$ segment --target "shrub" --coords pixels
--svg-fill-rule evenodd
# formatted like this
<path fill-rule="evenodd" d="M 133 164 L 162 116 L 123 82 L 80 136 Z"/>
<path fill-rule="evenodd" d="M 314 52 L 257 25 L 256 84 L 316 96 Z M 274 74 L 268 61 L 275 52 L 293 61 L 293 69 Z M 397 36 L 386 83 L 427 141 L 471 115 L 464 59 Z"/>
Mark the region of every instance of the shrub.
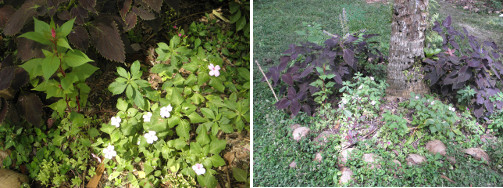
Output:
<path fill-rule="evenodd" d="M 347 35 L 347 37 L 341 37 L 333 34 L 332 38 L 326 40 L 322 46 L 309 42 L 303 43 L 299 46 L 291 45 L 289 49 L 284 52 L 284 55 L 280 59 L 279 65 L 271 67 L 266 75 L 271 80 L 275 86 L 282 82 L 286 84 L 281 86 L 280 92 L 287 91 L 287 95 L 275 104 L 278 109 L 288 109 L 293 117 L 302 111 L 310 115 L 315 108 L 312 96 L 321 89 L 311 85 L 310 84 L 319 78 L 321 74 L 316 71 L 316 67 L 329 67 L 325 74 L 333 74 L 333 79 L 336 83 L 335 87 L 340 88 L 345 80 L 351 78 L 353 74 L 361 69 L 359 62 L 378 63 L 382 62 L 384 58 L 379 50 L 370 46 L 373 42 L 369 42 L 370 38 L 377 35 L 360 33 L 360 34 Z"/>
<path fill-rule="evenodd" d="M 442 23 L 436 22 L 433 28 L 443 39 L 442 47 L 445 52 L 437 54 L 439 60 L 425 59 L 424 71 L 426 72 L 425 79 L 428 80 L 431 88 L 446 97 L 454 98 L 458 91 L 468 86 L 474 89 L 476 92 L 475 98 L 470 102 L 470 108 L 474 108 L 474 115 L 478 118 L 487 116 L 494 112 L 494 108 L 499 109 L 503 108 L 503 101 L 491 101 L 490 97 L 501 91 L 502 85 L 497 82 L 501 82 L 503 75 L 503 65 L 501 59 L 503 53 L 494 42 L 487 42 L 482 43 L 478 42 L 474 36 L 469 35 L 466 29 L 461 32 L 455 30 L 451 23 L 451 18 L 449 15 Z"/>

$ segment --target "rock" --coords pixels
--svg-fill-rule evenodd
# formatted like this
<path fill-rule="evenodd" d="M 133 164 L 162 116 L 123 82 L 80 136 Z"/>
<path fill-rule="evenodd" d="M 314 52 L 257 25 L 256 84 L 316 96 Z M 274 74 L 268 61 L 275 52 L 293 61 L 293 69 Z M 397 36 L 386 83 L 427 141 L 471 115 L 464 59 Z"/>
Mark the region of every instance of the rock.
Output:
<path fill-rule="evenodd" d="M 137 43 L 133 43 L 132 45 L 131 43 L 131 49 L 132 47 L 133 51 L 137 52 L 137 51 L 141 50 L 141 46 Z"/>
<path fill-rule="evenodd" d="M 339 180 L 339 185 L 349 184 L 352 179 L 353 172 L 352 171 L 350 168 L 344 167 L 342 170 L 342 175 Z"/>
<path fill-rule="evenodd" d="M 501 11 L 496 11 L 493 13 L 497 14 L 501 13 Z"/>
<path fill-rule="evenodd" d="M 345 165 L 346 163 L 355 152 L 356 151 L 358 151 L 354 148 L 350 148 L 346 149 L 341 152 L 339 157 L 338 158 L 340 164 Z"/>
<path fill-rule="evenodd" d="M 299 141 L 309 133 L 310 129 L 306 127 L 300 127 L 296 128 L 293 132 L 293 139 L 297 141 Z"/>
<path fill-rule="evenodd" d="M 470 155 L 476 159 L 479 160 L 481 160 L 483 157 L 486 162 L 490 162 L 490 159 L 487 153 L 481 149 L 479 148 L 469 148 L 464 150 L 465 153 Z"/>
<path fill-rule="evenodd" d="M 330 135 L 336 135 L 333 132 L 329 131 L 324 131 L 318 135 L 314 140 L 317 144 L 324 145 L 328 142 L 330 137 L 332 136 Z"/>
<path fill-rule="evenodd" d="M 315 156 L 314 162 L 315 161 L 316 161 L 320 163 L 321 163 L 323 158 L 322 157 L 321 153 L 319 152 L 317 152 Z"/>
<path fill-rule="evenodd" d="M 455 164 L 456 162 L 456 161 L 455 157 L 447 156 L 446 155 L 446 159 L 452 164 Z"/>
<path fill-rule="evenodd" d="M 375 154 L 371 153 L 369 154 L 365 154 L 362 156 L 362 160 L 368 163 L 369 165 L 370 163 L 370 167 L 368 168 L 372 169 L 376 168 L 380 168 L 380 164 L 379 166 L 378 161 L 382 159 L 381 157 Z"/>
<path fill-rule="evenodd" d="M 426 148 L 429 152 L 433 154 L 437 154 L 437 153 L 444 156 L 446 155 L 446 146 L 439 140 L 434 140 L 430 141 L 426 144 Z"/>
<path fill-rule="evenodd" d="M 0 169 L 0 188 L 6 188 L 21 187 L 21 184 L 26 183 L 28 183 L 28 177 L 25 175 L 6 169 Z"/>
<path fill-rule="evenodd" d="M 290 168 L 296 168 L 296 166 L 297 166 L 295 161 L 292 161 L 289 165 Z"/>
<path fill-rule="evenodd" d="M 396 160 L 391 161 L 398 166 L 400 169 L 401 165 L 401 162 L 395 159 Z"/>
<path fill-rule="evenodd" d="M 293 124 L 289 126 L 290 128 L 290 130 L 294 130 L 302 126 L 299 124 Z"/>
<path fill-rule="evenodd" d="M 464 6 L 463 8 L 464 10 L 468 10 L 470 8 L 468 6 Z"/>
<path fill-rule="evenodd" d="M 406 159 L 407 163 L 407 165 L 411 166 L 413 165 L 417 165 L 422 163 L 426 161 L 426 158 L 423 156 L 422 156 L 415 154 L 409 154 Z"/>

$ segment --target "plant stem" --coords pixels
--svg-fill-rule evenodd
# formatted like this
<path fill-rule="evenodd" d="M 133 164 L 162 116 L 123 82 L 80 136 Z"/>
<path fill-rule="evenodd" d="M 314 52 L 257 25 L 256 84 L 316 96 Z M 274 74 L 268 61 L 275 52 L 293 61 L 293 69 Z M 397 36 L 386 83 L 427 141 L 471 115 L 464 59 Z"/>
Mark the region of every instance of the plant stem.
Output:
<path fill-rule="evenodd" d="M 267 77 L 263 71 L 260 65 L 257 60 L 255 62 L 258 66 L 260 71 L 264 77 L 269 86 L 269 87 L 271 90 L 277 102 L 279 101 L 269 81 Z"/>

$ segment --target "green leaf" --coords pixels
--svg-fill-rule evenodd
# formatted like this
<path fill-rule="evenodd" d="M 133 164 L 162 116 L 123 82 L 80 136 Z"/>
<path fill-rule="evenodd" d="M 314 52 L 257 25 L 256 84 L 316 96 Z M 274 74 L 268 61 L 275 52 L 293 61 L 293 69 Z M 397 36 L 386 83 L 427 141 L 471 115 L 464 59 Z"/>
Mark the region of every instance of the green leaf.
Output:
<path fill-rule="evenodd" d="M 94 138 L 100 135 L 100 133 L 96 128 L 92 127 L 93 128 L 88 129 L 88 133 L 91 138 Z"/>
<path fill-rule="evenodd" d="M 57 112 L 60 117 L 63 117 L 65 111 L 67 106 L 66 107 L 66 103 L 64 99 L 61 99 L 56 102 L 50 105 L 49 106 L 49 107 Z"/>
<path fill-rule="evenodd" d="M 235 13 L 237 11 L 241 9 L 239 9 L 240 7 L 239 3 L 237 3 L 233 1 L 232 0 L 229 4 L 230 11 L 231 13 Z"/>
<path fill-rule="evenodd" d="M 231 24 L 237 22 L 241 17 L 241 12 L 239 9 L 238 12 L 232 15 L 231 14 L 230 21 Z"/>
<path fill-rule="evenodd" d="M 209 173 L 205 173 L 204 175 L 198 175 L 197 178 L 198 182 L 203 186 L 208 188 L 212 188 L 216 187 L 217 183 L 217 181 L 215 177 Z"/>
<path fill-rule="evenodd" d="M 133 74 L 133 79 L 139 79 L 142 75 L 140 69 L 140 64 L 138 60 L 137 60 L 132 64 L 131 69 L 131 74 Z"/>
<path fill-rule="evenodd" d="M 47 23 L 43 21 L 37 20 L 39 19 L 34 18 L 34 31 L 41 34 L 47 33 L 49 32 L 50 34 L 51 30 L 50 25 Z"/>
<path fill-rule="evenodd" d="M 111 133 L 110 136 L 111 143 L 114 143 L 119 140 L 122 136 L 120 131 L 116 129 L 112 131 L 112 135 Z"/>
<path fill-rule="evenodd" d="M 59 38 L 57 41 L 57 46 L 58 46 L 68 49 L 72 49 L 66 39 L 62 38 Z"/>
<path fill-rule="evenodd" d="M 202 108 L 200 109 L 202 114 L 203 114 L 205 118 L 211 119 L 215 119 L 215 116 L 212 110 L 208 108 Z"/>
<path fill-rule="evenodd" d="M 86 63 L 80 66 L 72 68 L 72 72 L 76 74 L 78 76 L 79 80 L 85 80 L 93 74 L 98 68 L 90 64 Z"/>
<path fill-rule="evenodd" d="M 126 88 L 127 84 L 123 83 L 121 83 L 116 81 L 111 84 L 110 84 L 108 88 L 110 92 L 112 92 L 113 95 L 115 95 L 123 93 Z"/>
<path fill-rule="evenodd" d="M 185 140 L 189 140 L 190 138 L 190 133 L 189 133 L 191 128 L 189 122 L 188 122 L 185 120 L 181 120 L 179 124 L 176 128 L 176 132 L 179 137 L 185 139 Z"/>
<path fill-rule="evenodd" d="M 45 80 L 49 80 L 50 77 L 56 72 L 60 65 L 60 63 L 59 58 L 53 55 L 53 56 L 48 57 L 44 58 L 42 68 L 43 74 L 43 78 L 44 76 Z"/>
<path fill-rule="evenodd" d="M 50 40 L 49 40 L 42 35 L 42 34 L 35 32 L 28 32 L 19 36 L 19 37 L 23 37 L 37 42 L 45 45 L 49 45 L 51 44 Z"/>
<path fill-rule="evenodd" d="M 125 111 L 124 112 L 128 109 L 129 105 L 126 101 L 121 98 L 120 97 L 117 101 L 116 107 L 121 111 Z"/>
<path fill-rule="evenodd" d="M 246 25 L 246 18 L 247 17 L 243 16 L 237 21 L 236 26 L 236 31 L 239 31 L 243 29 Z"/>
<path fill-rule="evenodd" d="M 120 127 L 121 131 L 122 132 L 124 136 L 129 136 L 137 132 L 136 131 L 136 130 L 134 125 L 132 125 L 137 123 L 129 122 L 127 123 L 122 123 Z M 132 119 L 129 120 L 136 120 L 132 118 Z"/>
<path fill-rule="evenodd" d="M 216 79 L 211 79 L 209 83 L 209 85 L 216 89 L 217 90 L 222 93 L 224 92 L 225 88 L 221 81 L 219 79 L 215 78 Z"/>
<path fill-rule="evenodd" d="M 175 139 L 174 141 L 174 145 L 175 149 L 180 150 L 184 148 L 187 144 L 187 143 L 184 139 L 180 138 L 179 139 Z"/>
<path fill-rule="evenodd" d="M 233 167 L 232 171 L 233 177 L 237 180 L 235 181 L 242 182 L 247 182 L 248 178 L 248 172 L 239 168 L 235 167 Z"/>
<path fill-rule="evenodd" d="M 204 146 L 210 143 L 210 139 L 208 135 L 207 130 L 204 126 L 200 126 L 201 129 L 200 130 L 197 137 L 196 138 L 197 143 L 198 143 L 202 146 Z"/>
<path fill-rule="evenodd" d="M 223 158 L 219 155 L 212 155 L 214 156 L 210 157 L 210 159 L 214 167 L 218 167 L 226 165 L 225 164 L 225 162 Z"/>
<path fill-rule="evenodd" d="M 76 73 L 71 72 L 73 73 L 69 73 L 65 75 L 67 76 L 62 79 L 61 80 L 61 85 L 64 90 L 72 90 L 74 89 L 73 84 L 78 81 L 78 79 L 77 75 L 74 74 Z"/>
<path fill-rule="evenodd" d="M 198 75 L 198 85 L 202 85 L 208 81 L 209 79 L 210 81 L 210 77 L 208 73 L 208 72 L 201 73 L 201 71 Z"/>
<path fill-rule="evenodd" d="M 134 91 L 131 85 L 128 84 L 126 90 L 126 96 L 130 99 L 132 99 L 134 94 Z"/>
<path fill-rule="evenodd" d="M 191 123 L 195 124 L 197 123 L 201 123 L 207 121 L 196 112 L 193 112 L 187 116 L 189 117 Z"/>
<path fill-rule="evenodd" d="M 186 70 L 191 72 L 195 72 L 198 68 L 198 66 L 197 62 L 190 62 L 192 63 L 187 63 L 182 66 L 182 68 Z"/>
<path fill-rule="evenodd" d="M 61 37 L 65 37 L 69 35 L 72 29 L 74 24 L 75 18 L 74 18 L 70 20 L 69 20 L 63 24 L 60 28 L 61 30 L 61 34 L 60 32 Z"/>
<path fill-rule="evenodd" d="M 88 56 L 81 51 L 79 50 L 69 50 L 65 55 L 63 59 L 63 62 L 67 65 L 71 67 L 77 67 L 89 62 L 93 62 L 93 60 L 89 59 Z"/>
<path fill-rule="evenodd" d="M 38 76 L 42 76 L 43 74 L 41 67 L 42 65 L 43 59 L 41 58 L 35 58 L 25 62 L 25 63 L 19 66 L 29 73 L 30 77 L 30 79 L 32 79 Z"/>
<path fill-rule="evenodd" d="M 120 76 L 125 78 L 129 79 L 129 77 L 128 73 L 125 69 L 121 67 L 117 67 L 117 71 Z"/>
<path fill-rule="evenodd" d="M 213 140 L 210 144 L 210 153 L 217 155 L 219 155 L 220 152 L 224 149 L 225 149 L 226 145 L 226 140 L 220 140 L 217 139 Z"/>

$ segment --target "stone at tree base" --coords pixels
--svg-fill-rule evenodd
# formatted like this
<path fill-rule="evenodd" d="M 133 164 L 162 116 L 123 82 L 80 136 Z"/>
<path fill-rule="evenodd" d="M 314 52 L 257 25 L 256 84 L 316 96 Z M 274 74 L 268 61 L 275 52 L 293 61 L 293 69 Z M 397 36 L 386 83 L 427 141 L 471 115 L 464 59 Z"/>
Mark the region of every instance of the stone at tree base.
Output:
<path fill-rule="evenodd" d="M 322 157 L 321 153 L 319 152 L 317 152 L 315 156 L 314 162 L 315 161 L 316 161 L 320 163 L 321 163 L 323 158 Z"/>
<path fill-rule="evenodd" d="M 317 144 L 325 145 L 328 142 L 331 135 L 336 135 L 333 132 L 329 131 L 324 131 L 318 135 L 314 140 Z"/>
<path fill-rule="evenodd" d="M 465 153 L 470 155 L 476 159 L 479 160 L 481 160 L 481 158 L 485 158 L 484 159 L 487 163 L 490 162 L 490 159 L 487 153 L 481 149 L 479 148 L 469 148 L 464 150 Z"/>
<path fill-rule="evenodd" d="M 446 155 L 446 159 L 452 164 L 455 164 L 456 162 L 456 161 L 455 157 L 447 156 Z"/>
<path fill-rule="evenodd" d="M 439 140 L 434 140 L 430 141 L 426 144 L 426 148 L 429 152 L 433 154 L 437 154 L 437 153 L 444 156 L 446 155 L 446 146 Z"/>
<path fill-rule="evenodd" d="M 401 162 L 395 159 L 396 160 L 391 161 L 395 164 L 398 165 L 399 169 L 401 166 Z"/>
<path fill-rule="evenodd" d="M 289 165 L 290 168 L 296 168 L 296 166 L 297 166 L 295 161 L 292 161 Z"/>
<path fill-rule="evenodd" d="M 407 163 L 408 166 L 409 164 L 409 166 L 421 164 L 421 163 L 426 162 L 426 158 L 423 156 L 415 154 L 409 154 L 406 159 Z"/>
<path fill-rule="evenodd" d="M 293 139 L 297 141 L 299 141 L 309 133 L 310 129 L 306 127 L 300 127 L 296 128 L 293 132 Z"/>
<path fill-rule="evenodd" d="M 382 158 L 379 156 L 375 154 L 371 153 L 369 154 L 365 154 L 362 156 L 362 160 L 370 164 L 370 167 L 368 168 L 372 169 L 376 168 L 380 168 L 380 165 L 378 163 Z"/>
<path fill-rule="evenodd" d="M 293 124 L 289 126 L 290 128 L 290 130 L 294 130 L 302 126 L 299 124 Z"/>
<path fill-rule="evenodd" d="M 353 173 L 351 169 L 346 167 L 343 167 L 342 171 L 342 175 L 339 180 L 339 185 L 342 185 L 350 183 L 351 180 L 352 182 L 352 177 Z"/>
<path fill-rule="evenodd" d="M 23 182 L 24 183 L 28 183 L 28 177 L 25 175 L 6 169 L 0 169 L 0 188 L 16 188 L 21 186 Z"/>
<path fill-rule="evenodd" d="M 346 163 L 355 152 L 356 151 L 358 150 L 354 148 L 349 148 L 347 149 L 346 149 L 342 151 L 341 152 L 338 158 L 340 164 L 345 165 Z"/>

